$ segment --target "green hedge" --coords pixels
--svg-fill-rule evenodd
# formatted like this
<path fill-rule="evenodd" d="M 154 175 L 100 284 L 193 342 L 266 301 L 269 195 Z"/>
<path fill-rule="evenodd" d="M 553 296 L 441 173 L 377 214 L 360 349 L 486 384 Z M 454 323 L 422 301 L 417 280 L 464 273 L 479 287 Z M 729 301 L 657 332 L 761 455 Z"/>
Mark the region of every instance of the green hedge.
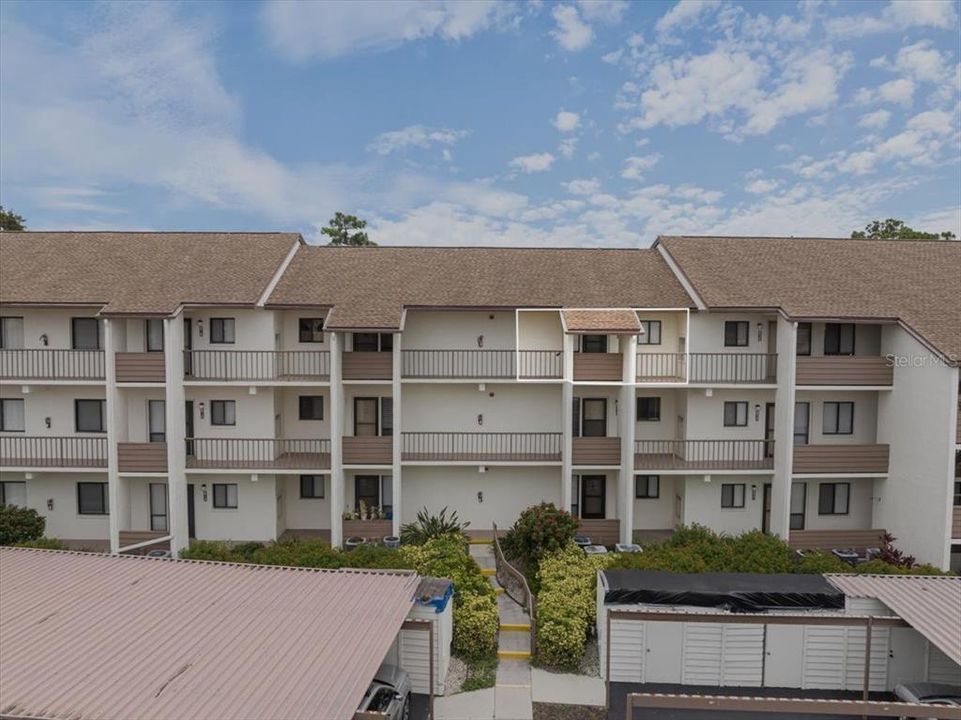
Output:
<path fill-rule="evenodd" d="M 15 543 L 15 547 L 35 548 L 39 549 L 62 550 L 68 549 L 63 542 L 56 538 L 42 537 L 36 539 Z"/>
<path fill-rule="evenodd" d="M 11 545 L 23 542 L 39 540 L 43 535 L 45 526 L 45 518 L 33 509 L 10 505 L 0 505 L 0 545 Z"/>
<path fill-rule="evenodd" d="M 197 541 L 180 553 L 180 558 L 256 564 L 335 569 L 340 568 L 407 569 L 412 567 L 399 551 L 376 545 L 361 546 L 351 551 L 340 550 L 318 540 L 299 540 L 293 539 L 270 543 L 249 542 L 233 543 L 226 541 Z"/>

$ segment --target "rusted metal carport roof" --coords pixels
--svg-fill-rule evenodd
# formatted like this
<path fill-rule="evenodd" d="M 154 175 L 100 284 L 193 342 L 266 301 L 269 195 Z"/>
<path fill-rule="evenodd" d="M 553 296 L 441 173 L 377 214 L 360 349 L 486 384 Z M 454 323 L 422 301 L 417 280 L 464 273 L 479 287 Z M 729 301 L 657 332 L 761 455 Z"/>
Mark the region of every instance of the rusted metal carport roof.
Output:
<path fill-rule="evenodd" d="M 0 716 L 48 719 L 291 718 L 351 718 L 411 608 L 419 578 L 412 572 L 304 569 L 12 548 L 0 547 Z"/>

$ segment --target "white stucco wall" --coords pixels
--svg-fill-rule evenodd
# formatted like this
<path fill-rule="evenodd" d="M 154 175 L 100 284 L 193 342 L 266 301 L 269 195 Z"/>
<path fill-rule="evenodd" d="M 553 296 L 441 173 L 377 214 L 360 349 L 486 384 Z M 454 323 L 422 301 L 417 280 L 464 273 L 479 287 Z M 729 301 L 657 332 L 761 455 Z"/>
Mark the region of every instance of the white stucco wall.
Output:
<path fill-rule="evenodd" d="M 282 490 L 284 501 L 286 527 L 293 529 L 330 529 L 330 475 L 323 475 L 325 489 L 323 498 L 316 498 L 304 499 L 300 498 L 300 475 L 277 475 L 277 481 Z"/>
<path fill-rule="evenodd" d="M 525 350 L 560 350 L 563 346 L 563 332 L 559 311 L 518 311 L 517 316 L 518 349 Z"/>
<path fill-rule="evenodd" d="M 636 397 L 661 397 L 661 407 L 660 420 L 636 422 L 636 399 L 634 406 L 629 409 L 635 420 L 635 437 L 639 440 L 672 440 L 680 438 L 675 438 L 678 414 L 684 415 L 684 397 L 687 391 L 668 389 L 643 389 L 639 388 L 636 392 Z"/>
<path fill-rule="evenodd" d="M 422 311 L 412 310 L 407 313 L 403 336 L 403 350 L 459 349 L 470 350 L 512 350 L 515 346 L 515 315 L 514 311 L 490 312 L 437 311 Z M 484 337 L 482 346 L 478 344 L 478 337 Z"/>
<path fill-rule="evenodd" d="M 808 402 L 810 406 L 809 428 L 810 436 L 809 444 L 873 444 L 877 442 L 877 417 L 878 397 L 888 391 L 855 391 L 851 392 L 831 391 L 807 391 L 799 390 L 796 394 L 796 403 Z M 854 402 L 853 433 L 849 435 L 824 435 L 823 430 L 824 404 L 828 402 Z"/>
<path fill-rule="evenodd" d="M 842 478 L 823 478 L 825 479 L 794 480 L 793 485 L 803 482 L 806 486 L 805 519 L 805 530 L 835 530 L 872 529 L 875 491 L 875 483 L 883 483 L 883 479 L 861 478 L 846 479 Z M 834 482 L 850 483 L 849 510 L 848 515 L 818 515 L 819 485 Z"/>
<path fill-rule="evenodd" d="M 105 399 L 105 390 L 103 386 L 64 386 L 36 385 L 30 384 L 30 393 L 23 393 L 21 385 L 8 385 L 0 386 L 0 398 L 24 399 L 24 419 L 25 429 L 23 433 L 2 433 L 3 435 L 50 436 L 73 436 L 86 437 L 103 436 L 105 433 L 75 433 L 75 399 Z M 45 418 L 50 418 L 50 428 L 46 426 Z"/>
<path fill-rule="evenodd" d="M 698 523 L 709 527 L 718 532 L 737 533 L 760 528 L 762 523 L 763 493 L 763 484 L 771 479 L 764 476 L 713 475 L 710 482 L 705 482 L 703 476 L 678 476 L 676 482 L 685 482 L 684 501 L 684 524 Z M 745 508 L 721 508 L 721 486 L 728 483 L 743 483 L 745 487 Z M 756 488 L 755 498 L 752 500 L 752 485 Z"/>
<path fill-rule="evenodd" d="M 638 319 L 642 321 L 661 321 L 661 342 L 657 345 L 643 344 L 639 342 L 637 346 L 637 353 L 674 353 L 682 351 L 680 339 L 685 338 L 687 329 L 687 312 L 671 312 L 637 311 Z"/>
<path fill-rule="evenodd" d="M 105 541 L 108 537 L 108 515 L 82 515 L 78 513 L 77 496 L 77 482 L 107 482 L 107 473 L 34 473 L 32 478 L 27 479 L 24 473 L 15 473 L 3 472 L 0 476 L 1 481 L 26 481 L 27 506 L 36 510 L 46 519 L 45 536 L 68 540 L 98 540 Z M 53 500 L 53 509 L 49 510 L 47 506 L 48 500 Z"/>
<path fill-rule="evenodd" d="M 279 387 L 274 390 L 275 398 L 275 412 L 281 413 L 281 436 L 285 438 L 302 439 L 330 438 L 330 395 L 329 388 L 323 387 Z M 324 420 L 299 420 L 299 397 L 303 396 L 323 396 Z"/>
<path fill-rule="evenodd" d="M 71 317 L 92 317 L 96 315 L 97 308 L 37 308 L 5 306 L 0 312 L 1 317 L 23 317 L 23 348 L 28 349 L 71 349 Z M 44 345 L 41 341 L 41 335 L 46 335 L 48 343 Z"/>
<path fill-rule="evenodd" d="M 685 479 L 681 476 L 660 476 L 659 489 L 659 497 L 655 499 L 634 499 L 634 516 L 633 521 L 634 529 L 642 530 L 669 529 L 674 527 L 675 491 L 675 484 L 683 485 Z M 632 498 L 634 492 L 632 487 Z"/>
<path fill-rule="evenodd" d="M 733 353 L 768 353 L 768 323 L 776 318 L 772 315 L 765 315 L 758 313 L 726 313 L 692 312 L 690 318 L 690 336 L 688 340 L 689 351 L 693 353 L 712 353 L 716 352 Z M 748 332 L 748 346 L 726 347 L 724 343 L 724 326 L 726 321 L 747 321 L 749 325 Z M 761 340 L 758 339 L 757 324 L 762 323 Z"/>
<path fill-rule="evenodd" d="M 403 388 L 403 423 L 405 431 L 518 432 L 561 432 L 561 393 L 557 385 L 539 384 L 487 384 L 482 392 L 476 384 L 405 384 Z M 483 415 L 483 424 L 478 424 L 478 415 Z M 612 412 L 612 405 L 608 409 L 609 423 Z"/>
<path fill-rule="evenodd" d="M 255 483 L 249 474 L 192 475 L 188 473 L 187 482 L 195 485 L 195 514 L 197 539 L 226 540 L 256 540 L 261 541 L 277 539 L 277 513 L 274 475 L 258 475 Z M 213 483 L 236 483 L 238 487 L 238 507 L 234 509 L 213 508 Z M 203 498 L 202 485 L 207 486 L 207 500 Z"/>
<path fill-rule="evenodd" d="M 710 398 L 705 390 L 692 389 L 687 392 L 686 423 L 686 439 L 691 440 L 705 439 L 728 440 L 762 440 L 764 436 L 766 403 L 774 401 L 774 390 L 729 389 L 715 390 Z M 723 422 L 724 418 L 724 403 L 744 401 L 748 403 L 747 426 L 725 427 Z M 755 406 L 760 406 L 757 414 Z"/>
<path fill-rule="evenodd" d="M 251 394 L 251 389 L 242 387 L 219 386 L 215 387 L 199 386 L 188 386 L 186 390 L 186 399 L 194 401 L 194 427 L 197 438 L 274 438 L 274 393 L 268 388 L 253 388 L 257 394 Z M 211 425 L 211 400 L 235 400 L 236 424 L 232 426 Z M 204 405 L 202 418 L 200 403 Z"/>
<path fill-rule="evenodd" d="M 324 332 L 324 343 L 302 343 L 299 339 L 299 318 L 326 318 L 326 310 L 306 310 L 300 311 L 277 311 L 273 313 L 274 331 L 280 335 L 279 343 L 282 350 L 330 351 L 329 333 Z"/>
<path fill-rule="evenodd" d="M 193 308 L 185 311 L 184 315 L 192 320 L 192 349 L 197 350 L 275 350 L 275 330 L 273 312 L 261 309 L 225 308 Z M 235 342 L 231 344 L 210 343 L 210 318 L 235 318 Z M 201 337 L 199 321 L 202 321 L 203 334 Z"/>

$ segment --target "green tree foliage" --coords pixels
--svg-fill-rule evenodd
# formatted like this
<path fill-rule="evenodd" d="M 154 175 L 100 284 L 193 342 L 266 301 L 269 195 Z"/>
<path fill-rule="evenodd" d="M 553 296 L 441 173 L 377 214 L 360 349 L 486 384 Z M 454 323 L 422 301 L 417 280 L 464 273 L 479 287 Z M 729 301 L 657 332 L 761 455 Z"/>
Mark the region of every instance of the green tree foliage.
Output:
<path fill-rule="evenodd" d="M 11 210 L 5 210 L 0 204 L 0 230 L 5 231 L 20 231 L 25 229 L 25 221 L 23 217 L 15 213 Z"/>
<path fill-rule="evenodd" d="M 342 213 L 338 211 L 326 227 L 322 228 L 321 232 L 330 238 L 329 246 L 376 246 L 375 242 L 371 241 L 364 230 L 367 225 L 366 221 L 352 215 Z"/>
<path fill-rule="evenodd" d="M 469 522 L 461 523 L 456 512 L 452 511 L 448 517 L 446 505 L 437 515 L 431 515 L 426 507 L 419 511 L 415 522 L 404 524 L 401 528 L 401 541 L 405 544 L 412 544 L 421 545 L 433 538 L 452 536 L 459 538 L 466 537 L 463 532 L 470 524 Z"/>
<path fill-rule="evenodd" d="M 533 592 L 537 593 L 539 584 L 538 567 L 540 559 L 548 554 L 562 550 L 572 543 L 578 528 L 578 521 L 569 513 L 556 507 L 553 503 L 542 503 L 524 510 L 513 526 L 508 531 L 501 544 L 506 557 L 524 569 Z"/>
<path fill-rule="evenodd" d="M 875 220 L 867 224 L 864 231 L 853 231 L 850 238 L 857 239 L 888 240 L 957 240 L 955 234 L 949 230 L 938 233 L 932 233 L 916 230 L 906 225 L 904 221 L 892 218 L 884 220 Z"/>
<path fill-rule="evenodd" d="M 10 545 L 30 541 L 36 541 L 43 536 L 45 525 L 45 518 L 35 510 L 11 505 L 2 505 L 0 509 L 0 545 Z"/>

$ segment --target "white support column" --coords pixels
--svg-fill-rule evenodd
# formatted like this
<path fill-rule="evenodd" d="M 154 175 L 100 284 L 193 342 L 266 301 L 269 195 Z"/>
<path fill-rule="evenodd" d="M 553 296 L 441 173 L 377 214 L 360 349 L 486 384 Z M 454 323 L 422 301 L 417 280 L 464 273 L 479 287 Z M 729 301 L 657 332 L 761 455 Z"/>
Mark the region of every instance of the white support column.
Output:
<path fill-rule="evenodd" d="M 392 381 L 393 421 L 392 466 L 392 535 L 400 536 L 402 501 L 402 443 L 402 381 L 402 333 L 393 333 Z"/>
<path fill-rule="evenodd" d="M 621 442 L 621 450 L 619 512 L 621 542 L 628 543 L 632 542 L 633 534 L 634 492 L 634 455 L 633 451 L 635 434 L 634 399 L 636 395 L 634 385 L 636 374 L 637 337 L 633 335 L 620 340 L 623 353 L 623 375 L 620 395 L 618 425 Z"/>
<path fill-rule="evenodd" d="M 561 509 L 570 512 L 572 503 L 572 429 L 573 415 L 572 411 L 573 395 L 573 357 L 575 337 L 566 333 L 563 337 L 563 370 L 562 393 L 562 468 Z"/>
<path fill-rule="evenodd" d="M 180 314 L 164 319 L 165 395 L 165 427 L 167 450 L 168 527 L 171 537 L 171 551 L 175 556 L 189 545 L 189 535 L 187 505 L 186 461 L 186 447 L 185 438 L 186 428 L 184 374 L 184 320 Z"/>
<path fill-rule="evenodd" d="M 109 513 L 109 544 L 111 553 L 117 553 L 120 546 L 119 535 L 121 528 L 121 509 L 123 502 L 118 464 L 118 441 L 122 408 L 116 382 L 116 346 L 118 339 L 115 324 L 124 320 L 104 319 L 104 343 L 107 455 L 108 495 Z"/>
<path fill-rule="evenodd" d="M 791 487 L 793 472 L 793 448 L 796 377 L 796 345 L 797 323 L 779 316 L 777 328 L 777 387 L 775 397 L 775 421 L 774 474 L 771 497 L 770 532 L 786 541 L 789 533 Z"/>
<path fill-rule="evenodd" d="M 343 542 L 343 533 L 342 514 L 344 510 L 344 478 L 342 458 L 343 419 L 344 405 L 342 374 L 342 354 L 344 339 L 344 333 L 332 332 L 330 336 L 331 345 L 330 352 L 330 395 L 331 399 L 330 422 L 331 431 L 330 518 L 331 546 L 340 547 Z"/>

